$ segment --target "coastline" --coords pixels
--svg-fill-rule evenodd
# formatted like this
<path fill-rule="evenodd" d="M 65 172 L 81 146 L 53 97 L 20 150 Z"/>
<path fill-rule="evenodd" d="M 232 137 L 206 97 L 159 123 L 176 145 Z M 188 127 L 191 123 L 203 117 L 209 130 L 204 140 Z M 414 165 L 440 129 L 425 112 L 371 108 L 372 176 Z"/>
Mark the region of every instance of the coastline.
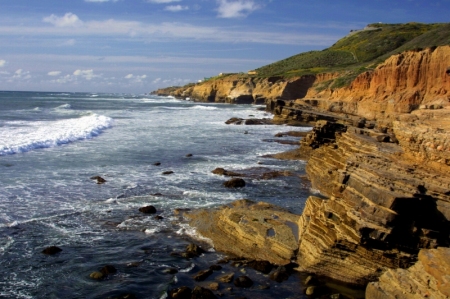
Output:
<path fill-rule="evenodd" d="M 261 91 L 266 83 L 263 78 L 253 90 L 234 88 L 231 94 L 227 86 L 232 79 L 181 89 L 172 93 L 182 96 L 200 95 L 198 101 L 219 101 L 239 103 L 243 99 L 258 101 L 264 98 L 267 110 L 274 114 L 274 123 L 299 125 L 305 123 L 314 123 L 314 130 L 302 139 L 299 149 L 273 157 L 307 160 L 306 172 L 314 188 L 321 192 L 322 197 L 310 197 L 298 223 L 298 252 L 294 257 L 299 270 L 336 279 L 342 282 L 363 286 L 370 285 L 366 294 L 367 298 L 396 297 L 394 290 L 403 284 L 382 278 L 393 271 L 407 271 L 419 268 L 423 270 L 404 275 L 420 277 L 415 283 L 408 283 L 408 296 L 424 295 L 439 298 L 446 296 L 444 269 L 434 273 L 426 264 L 427 260 L 418 258 L 434 253 L 435 248 L 444 248 L 444 253 L 449 251 L 450 213 L 450 179 L 448 175 L 450 168 L 450 107 L 448 99 L 450 75 L 442 64 L 449 60 L 450 46 L 444 46 L 394 55 L 372 71 L 361 74 L 347 87 L 336 90 L 326 90 L 318 93 L 311 85 L 302 98 L 282 98 L 290 88 L 300 88 L 300 80 L 287 80 L 278 84 L 276 91 L 269 83 L 263 97 Z M 228 225 L 224 219 L 229 211 L 219 215 L 217 227 L 239 236 L 239 228 L 227 229 L 227 225 L 232 227 L 233 217 L 229 216 Z M 422 283 L 428 279 L 433 282 L 430 286 Z M 383 284 L 373 285 L 380 277 Z M 417 262 L 426 265 L 414 268 Z M 215 90 L 213 99 L 209 89 Z M 248 86 L 248 82 L 241 82 L 242 86 Z M 241 97 L 238 90 L 245 90 Z M 245 223 L 234 222 L 246 227 Z M 258 89 L 258 96 L 252 95 Z"/>

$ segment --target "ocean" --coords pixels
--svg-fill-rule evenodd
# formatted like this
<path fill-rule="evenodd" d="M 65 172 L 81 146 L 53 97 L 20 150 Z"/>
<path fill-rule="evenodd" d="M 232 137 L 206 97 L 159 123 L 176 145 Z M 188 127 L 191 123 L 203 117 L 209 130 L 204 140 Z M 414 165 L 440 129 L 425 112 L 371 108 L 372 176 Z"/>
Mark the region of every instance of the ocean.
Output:
<path fill-rule="evenodd" d="M 192 284 L 192 274 L 225 256 L 215 252 L 201 236 L 174 214 L 174 210 L 214 207 L 244 198 L 276 204 L 300 214 L 310 190 L 302 186 L 299 176 L 304 174 L 304 163 L 300 161 L 282 161 L 262 156 L 292 149 L 298 146 L 272 142 L 275 134 L 294 129 L 286 126 L 257 125 L 253 126 L 226 125 L 225 121 L 232 117 L 251 118 L 272 118 L 260 106 L 199 103 L 167 97 L 142 95 L 76 93 L 0 92 L 0 298 L 113 298 L 127 293 L 134 294 L 138 298 L 165 298 L 167 289 Z M 240 189 L 227 189 L 221 185 L 227 178 L 210 173 L 218 167 L 237 171 L 261 166 L 271 170 L 288 170 L 297 175 L 268 180 L 246 179 L 247 187 Z M 294 274 L 285 284 L 271 282 L 261 274 L 244 269 L 254 280 L 271 285 L 269 290 L 248 289 L 243 294 L 250 298 L 304 298 L 298 288 L 300 277 Z M 194 240 L 209 250 L 201 258 L 185 259 L 169 254 L 181 250 Z M 106 265 L 114 265 L 118 272 L 101 281 L 91 279 L 88 275 Z M 153 204 L 163 220 L 139 213 L 138 208 Z M 41 253 L 44 248 L 53 245 L 60 247 L 64 251 L 50 256 Z M 92 176 L 101 176 L 107 181 L 103 184 L 96 184 Z M 168 275 L 164 269 L 177 268 L 178 273 Z M 166 171 L 173 171 L 172 175 L 162 175 Z M 230 294 L 225 294 L 224 298 L 235 298 Z M 297 131 L 310 128 L 295 127 Z"/>

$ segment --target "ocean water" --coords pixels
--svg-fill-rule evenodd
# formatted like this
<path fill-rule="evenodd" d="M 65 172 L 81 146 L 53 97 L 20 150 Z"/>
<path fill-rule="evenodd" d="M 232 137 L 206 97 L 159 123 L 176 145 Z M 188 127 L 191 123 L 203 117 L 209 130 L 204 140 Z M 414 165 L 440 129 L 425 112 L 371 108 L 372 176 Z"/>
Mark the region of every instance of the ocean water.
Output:
<path fill-rule="evenodd" d="M 207 246 L 208 242 L 173 214 L 174 209 L 184 208 L 213 207 L 243 198 L 269 202 L 283 206 L 299 214 L 310 191 L 303 186 L 297 176 L 276 178 L 271 180 L 246 179 L 248 186 L 237 190 L 226 189 L 222 185 L 226 178 L 211 174 L 212 169 L 220 167 L 237 171 L 253 167 L 265 167 L 271 170 L 288 170 L 300 175 L 304 173 L 304 163 L 297 161 L 281 161 L 261 157 L 267 154 L 290 150 L 296 146 L 263 141 L 292 128 L 280 126 L 248 126 L 226 125 L 225 121 L 232 117 L 272 117 L 257 106 L 200 103 L 147 95 L 63 93 L 0 92 L 0 298 L 110 298 L 126 293 L 135 294 L 137 298 L 165 298 L 168 289 L 192 283 L 190 277 L 198 270 L 224 257 L 212 250 L 200 258 L 188 260 L 169 255 L 175 251 L 180 251 L 193 239 Z M 275 283 L 261 294 L 256 290 L 246 290 L 248 297 L 304 298 L 298 290 L 299 276 L 292 276 L 286 284 Z M 105 265 L 114 265 L 119 271 L 102 281 L 91 280 L 88 275 Z M 137 209 L 148 204 L 154 205 L 164 219 L 158 220 L 140 213 Z M 58 254 L 50 257 L 41 253 L 44 247 L 55 245 L 64 250 Z M 90 176 L 102 176 L 107 182 L 99 186 Z M 166 267 L 174 267 L 180 271 L 176 274 L 164 274 Z M 268 280 L 261 275 L 251 272 L 255 279 Z M 174 171 L 172 175 L 162 175 L 163 171 Z"/>

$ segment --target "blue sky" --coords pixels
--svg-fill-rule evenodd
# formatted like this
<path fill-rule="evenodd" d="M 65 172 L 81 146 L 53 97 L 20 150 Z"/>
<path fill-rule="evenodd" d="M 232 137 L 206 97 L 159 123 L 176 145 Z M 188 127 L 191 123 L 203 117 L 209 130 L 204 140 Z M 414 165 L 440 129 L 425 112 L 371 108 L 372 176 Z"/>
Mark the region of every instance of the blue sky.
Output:
<path fill-rule="evenodd" d="M 0 90 L 67 91 L 146 93 L 160 87 L 181 85 L 224 72 L 244 72 L 302 52 L 327 48 L 354 29 L 359 29 L 370 23 L 400 23 L 411 22 L 434 23 L 450 22 L 450 0 L 359 0 L 132 0 L 0 0 Z"/>

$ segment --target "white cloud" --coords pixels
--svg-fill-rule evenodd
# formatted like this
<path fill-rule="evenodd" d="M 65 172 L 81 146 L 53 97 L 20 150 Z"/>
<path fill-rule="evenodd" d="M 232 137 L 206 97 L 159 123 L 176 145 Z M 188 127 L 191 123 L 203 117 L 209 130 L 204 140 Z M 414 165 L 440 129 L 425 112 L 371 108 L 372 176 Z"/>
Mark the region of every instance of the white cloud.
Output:
<path fill-rule="evenodd" d="M 147 0 L 148 3 L 151 3 L 164 4 L 176 2 L 180 2 L 182 0 Z"/>
<path fill-rule="evenodd" d="M 335 42 L 340 36 L 332 33 L 305 33 L 300 30 L 298 32 L 251 30 L 248 28 L 238 27 L 227 27 L 199 26 L 187 23 L 176 22 L 148 23 L 133 21 L 108 19 L 110 20 L 90 21 L 83 22 L 83 26 L 74 28 L 68 27 L 62 27 L 38 26 L 34 27 L 16 26 L 0 26 L 0 35 L 8 36 L 12 36 L 16 35 L 33 37 L 38 36 L 42 40 L 56 36 L 69 38 L 87 37 L 98 38 L 124 36 L 130 38 L 139 39 L 146 42 L 179 40 L 190 40 L 195 39 L 208 42 L 241 43 L 254 43 L 271 44 L 328 46 Z"/>
<path fill-rule="evenodd" d="M 164 10 L 173 12 L 177 12 L 185 10 L 187 10 L 190 8 L 187 6 L 175 5 L 171 5 L 166 7 L 165 8 Z"/>
<path fill-rule="evenodd" d="M 52 71 L 47 73 L 49 74 L 47 75 L 52 76 L 57 76 L 61 74 L 61 71 Z"/>
<path fill-rule="evenodd" d="M 217 10 L 218 12 L 218 16 L 222 18 L 233 18 L 244 17 L 261 7 L 252 0 L 239 0 L 235 1 L 223 0 L 217 0 L 219 6 Z"/>
<path fill-rule="evenodd" d="M 113 2 L 117 2 L 119 0 L 85 0 L 85 2 L 95 2 L 99 3 L 106 2 L 111 2 L 109 1 Z"/>
<path fill-rule="evenodd" d="M 59 17 L 53 14 L 51 16 L 47 17 L 44 18 L 43 21 L 52 24 L 57 27 L 79 27 L 83 25 L 83 23 L 78 17 L 78 16 L 72 13 L 66 13 L 63 17 Z"/>
<path fill-rule="evenodd" d="M 4 60 L 0 60 L 0 67 L 4 67 L 6 65 L 6 61 Z"/>
<path fill-rule="evenodd" d="M 73 75 L 79 77 L 81 77 L 87 80 L 90 80 L 96 77 L 100 77 L 97 75 L 95 75 L 93 70 L 91 69 L 89 70 L 78 70 L 74 71 Z"/>
<path fill-rule="evenodd" d="M 139 83 L 143 82 L 143 80 L 147 78 L 147 75 L 143 75 L 139 76 L 139 75 L 128 74 L 125 78 L 131 80 L 135 83 Z"/>
<path fill-rule="evenodd" d="M 30 79 L 31 77 L 30 72 L 28 71 L 24 71 L 23 69 L 20 69 L 16 70 L 13 76 L 14 79 Z"/>

